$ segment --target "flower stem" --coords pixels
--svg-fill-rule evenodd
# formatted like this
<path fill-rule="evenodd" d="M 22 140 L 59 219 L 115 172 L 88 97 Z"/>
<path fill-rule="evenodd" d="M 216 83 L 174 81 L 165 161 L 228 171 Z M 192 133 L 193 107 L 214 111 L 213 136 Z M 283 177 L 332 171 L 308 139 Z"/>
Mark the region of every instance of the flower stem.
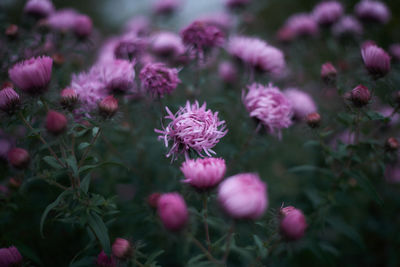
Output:
<path fill-rule="evenodd" d="M 92 148 L 95 142 L 100 134 L 101 130 L 101 128 L 99 128 L 99 129 L 89 145 L 86 149 L 80 161 L 79 160 L 78 169 L 81 167 L 90 151 Z"/>
<path fill-rule="evenodd" d="M 231 242 L 232 236 L 234 229 L 234 223 L 233 221 L 231 226 L 232 227 L 230 227 L 228 232 L 226 244 L 226 249 L 223 257 L 223 261 L 225 264 L 227 260 L 229 255 Z"/>
<path fill-rule="evenodd" d="M 204 223 L 206 238 L 206 240 L 209 253 L 211 250 L 211 243 L 210 239 L 208 223 L 207 222 L 208 213 L 207 202 L 208 198 L 207 193 L 203 193 L 203 209 Z"/>
<path fill-rule="evenodd" d="M 213 257 L 209 251 L 205 248 L 204 247 L 194 236 L 191 236 L 194 243 L 200 250 L 202 250 L 205 255 L 210 261 L 214 262 L 214 263 L 219 265 L 221 263 Z"/>

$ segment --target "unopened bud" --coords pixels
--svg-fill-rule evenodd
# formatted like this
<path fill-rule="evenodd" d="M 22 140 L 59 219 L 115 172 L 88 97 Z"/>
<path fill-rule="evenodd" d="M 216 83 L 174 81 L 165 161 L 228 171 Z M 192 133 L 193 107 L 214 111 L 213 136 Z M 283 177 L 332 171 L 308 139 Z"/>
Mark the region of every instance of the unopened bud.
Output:
<path fill-rule="evenodd" d="M 120 259 L 124 259 L 129 258 L 132 254 L 132 247 L 129 241 L 125 239 L 121 238 L 116 238 L 112 246 L 112 252 L 114 256 Z"/>
<path fill-rule="evenodd" d="M 20 98 L 18 94 L 12 88 L 8 87 L 0 91 L 0 109 L 9 114 L 11 114 L 17 109 L 20 104 Z"/>
<path fill-rule="evenodd" d="M 362 85 L 359 85 L 353 89 L 350 94 L 350 99 L 354 105 L 354 106 L 358 107 L 362 107 L 368 104 L 371 98 L 371 94 L 368 88 Z"/>
<path fill-rule="evenodd" d="M 108 118 L 114 116 L 118 109 L 118 101 L 111 95 L 109 96 L 108 96 L 101 101 L 98 106 L 101 115 Z"/>
<path fill-rule="evenodd" d="M 337 71 L 335 67 L 333 66 L 331 62 L 327 62 L 321 66 L 321 77 L 324 83 L 328 84 L 332 84 L 336 82 L 337 75 Z"/>
<path fill-rule="evenodd" d="M 311 113 L 306 116 L 306 121 L 310 128 L 316 128 L 320 126 L 321 118 L 320 114 L 316 112 L 312 113 Z"/>
<path fill-rule="evenodd" d="M 45 125 L 47 131 L 55 135 L 56 135 L 60 134 L 66 130 L 67 124 L 67 120 L 65 116 L 63 114 L 53 110 L 50 110 L 47 115 Z"/>
<path fill-rule="evenodd" d="M 78 101 L 78 95 L 74 89 L 68 88 L 66 88 L 62 90 L 60 94 L 61 97 L 60 102 L 63 107 L 68 109 L 72 110 Z"/>
<path fill-rule="evenodd" d="M 52 57 L 54 64 L 58 66 L 62 65 L 65 61 L 65 59 L 63 55 L 59 53 L 56 53 L 52 55 Z"/>
<path fill-rule="evenodd" d="M 18 35 L 18 31 L 19 29 L 17 25 L 13 24 L 12 24 L 6 28 L 5 35 L 12 39 L 16 38 Z"/>
<path fill-rule="evenodd" d="M 385 148 L 389 151 L 396 151 L 399 147 L 400 145 L 397 139 L 393 137 L 391 137 L 387 139 L 385 144 Z"/>
<path fill-rule="evenodd" d="M 286 207 L 281 209 L 280 231 L 281 233 L 286 239 L 291 240 L 297 240 L 304 236 L 307 225 L 305 217 L 301 210 L 295 208 L 291 206 Z"/>
<path fill-rule="evenodd" d="M 7 154 L 9 162 L 12 166 L 18 169 L 24 169 L 28 167 L 30 162 L 30 156 L 28 152 L 24 149 L 20 148 L 13 148 Z"/>
<path fill-rule="evenodd" d="M 150 207 L 155 208 L 153 209 L 157 208 L 159 197 L 160 199 L 161 194 L 156 192 L 157 193 L 154 193 L 150 194 L 147 198 L 147 203 L 148 203 Z"/>

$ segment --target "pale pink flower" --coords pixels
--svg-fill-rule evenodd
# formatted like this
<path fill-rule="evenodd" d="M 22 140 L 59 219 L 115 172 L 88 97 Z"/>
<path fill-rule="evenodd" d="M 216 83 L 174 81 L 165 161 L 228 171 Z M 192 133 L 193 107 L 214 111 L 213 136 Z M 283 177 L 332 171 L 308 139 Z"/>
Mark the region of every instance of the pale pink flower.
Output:
<path fill-rule="evenodd" d="M 295 14 L 289 17 L 285 23 L 285 27 L 288 27 L 293 33 L 296 37 L 307 36 L 313 36 L 317 35 L 319 31 L 318 29 L 318 25 L 315 20 L 311 15 L 304 13 L 298 13 L 300 14 Z"/>
<path fill-rule="evenodd" d="M 176 34 L 172 32 L 160 32 L 153 36 L 153 38 L 151 46 L 154 53 L 160 56 L 164 57 L 168 57 L 175 58 L 185 53 L 185 47 L 179 35 Z"/>
<path fill-rule="evenodd" d="M 226 168 L 225 160 L 221 158 L 199 158 L 197 159 L 188 159 L 184 162 L 180 168 L 186 179 L 182 182 L 188 183 L 194 187 L 201 189 L 206 189 L 211 188 L 218 184 L 223 178 L 225 174 Z"/>
<path fill-rule="evenodd" d="M 77 10 L 67 8 L 65 9 L 58 10 L 50 15 L 47 19 L 47 23 L 51 28 L 56 30 L 63 31 L 73 30 L 76 22 L 77 17 L 81 15 L 76 11 Z"/>
<path fill-rule="evenodd" d="M 333 35 L 338 36 L 336 37 L 347 36 L 358 36 L 362 34 L 363 32 L 363 27 L 361 23 L 355 18 L 353 16 L 347 15 L 349 16 L 343 16 L 338 22 L 333 25 L 332 30 Z"/>
<path fill-rule="evenodd" d="M 168 68 L 165 64 L 161 63 L 149 63 L 142 69 L 139 75 L 142 85 L 146 91 L 153 96 L 163 97 L 166 94 L 172 93 L 176 88 L 181 81 L 178 76 L 178 70 L 175 68 Z"/>
<path fill-rule="evenodd" d="M 51 14 L 54 10 L 54 6 L 50 0 L 30 0 L 25 4 L 24 11 L 25 13 L 39 17 L 46 17 Z"/>
<path fill-rule="evenodd" d="M 148 17 L 144 16 L 135 16 L 127 22 L 124 28 L 125 32 L 133 34 L 137 36 L 143 36 L 147 35 L 150 31 L 151 23 Z"/>
<path fill-rule="evenodd" d="M 128 33 L 119 38 L 118 42 L 115 44 L 114 48 L 115 57 L 119 59 L 123 59 L 130 60 L 138 59 L 145 50 L 148 45 L 148 40 L 145 38 L 140 37 L 135 34 L 131 33 Z"/>
<path fill-rule="evenodd" d="M 305 217 L 301 210 L 295 208 L 291 206 L 287 206 L 289 207 L 282 208 L 281 211 L 280 229 L 282 235 L 286 238 L 290 240 L 297 240 L 304 236 L 307 225 Z"/>
<path fill-rule="evenodd" d="M 252 173 L 242 173 L 230 177 L 224 180 L 220 185 L 218 189 L 218 202 L 226 213 L 230 216 L 236 219 L 256 219 L 262 216 L 268 206 L 267 191 L 267 185 L 259 179 L 258 174 Z"/>
<path fill-rule="evenodd" d="M 233 83 L 237 80 L 238 72 L 236 66 L 232 63 L 228 61 L 224 61 L 219 64 L 218 73 L 220 77 L 224 82 L 229 83 Z"/>
<path fill-rule="evenodd" d="M 312 14 L 314 18 L 317 22 L 318 23 L 322 25 L 330 25 L 336 22 L 343 14 L 343 7 L 341 3 L 337 1 L 333 1 L 332 0 L 328 1 L 323 1 L 317 4 L 314 8 Z"/>
<path fill-rule="evenodd" d="M 167 114 L 169 115 L 164 118 L 172 120 L 169 124 L 161 130 L 155 129 L 155 132 L 160 133 L 159 139 L 163 139 L 167 148 L 172 140 L 172 144 L 171 148 L 167 154 L 168 157 L 176 158 L 178 154 L 183 153 L 187 159 L 189 156 L 189 151 L 192 150 L 196 152 L 201 156 L 203 151 L 207 156 L 211 157 L 211 154 L 216 154 L 212 149 L 219 141 L 223 137 L 227 134 L 225 121 L 218 120 L 218 112 L 213 113 L 212 111 L 206 109 L 206 102 L 201 107 L 197 101 L 193 104 L 187 101 L 186 105 L 180 108 L 176 114 L 174 114 L 166 107 Z"/>
<path fill-rule="evenodd" d="M 101 74 L 101 80 L 105 85 L 106 88 L 110 93 L 115 92 L 126 92 L 132 89 L 134 85 L 135 72 L 134 69 L 134 63 L 126 60 L 114 59 L 116 60 L 111 60 L 107 62 L 105 61 L 97 66 L 99 67 Z"/>
<path fill-rule="evenodd" d="M 295 88 L 289 88 L 284 91 L 285 96 L 288 98 L 292 105 L 293 110 L 295 118 L 300 120 L 304 120 L 308 114 L 312 113 L 317 112 L 317 107 L 314 101 L 311 96 L 307 93 L 303 91 L 299 90 Z"/>
<path fill-rule="evenodd" d="M 250 116 L 258 120 L 261 124 L 265 126 L 268 131 L 273 134 L 277 134 L 280 139 L 281 137 L 281 131 L 283 128 L 287 128 L 292 124 L 292 120 L 291 120 L 293 113 L 292 105 L 288 98 L 276 87 L 270 84 L 266 87 L 255 83 L 247 87 L 249 90 L 246 94 L 243 91 L 242 100 Z"/>
<path fill-rule="evenodd" d="M 160 196 L 157 202 L 157 211 L 160 218 L 165 228 L 172 231 L 178 231 L 182 229 L 185 225 L 188 219 L 188 210 L 185 201 L 181 195 L 177 193 L 165 193 Z"/>
<path fill-rule="evenodd" d="M 355 14 L 361 19 L 365 21 L 368 21 L 382 23 L 384 24 L 388 22 L 391 16 L 390 11 L 386 5 L 386 4 L 380 1 L 370 0 L 361 0 L 355 7 Z"/>
<path fill-rule="evenodd" d="M 391 68 L 390 61 L 391 60 L 389 54 L 383 49 L 377 46 L 373 41 L 367 41 L 362 44 L 361 50 L 361 54 L 366 68 L 370 74 L 376 78 L 382 77 L 389 73 Z"/>
<path fill-rule="evenodd" d="M 92 21 L 90 17 L 86 15 L 78 15 L 75 19 L 74 27 L 73 28 L 74 32 L 78 37 L 83 38 L 88 36 L 92 33 L 93 25 Z"/>

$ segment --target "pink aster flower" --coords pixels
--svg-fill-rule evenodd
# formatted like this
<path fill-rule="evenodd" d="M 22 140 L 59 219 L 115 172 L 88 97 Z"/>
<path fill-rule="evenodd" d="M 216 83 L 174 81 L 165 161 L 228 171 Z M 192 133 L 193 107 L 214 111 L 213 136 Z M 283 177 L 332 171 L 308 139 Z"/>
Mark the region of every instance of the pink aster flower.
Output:
<path fill-rule="evenodd" d="M 254 173 L 242 173 L 230 177 L 224 180 L 220 185 L 218 189 L 218 196 L 217 198 L 220 205 L 228 215 L 236 219 L 256 219 L 262 216 L 268 206 L 267 191 L 267 185 L 261 181 L 259 175 Z"/>
<path fill-rule="evenodd" d="M 157 96 L 162 97 L 166 94 L 170 94 L 174 90 L 175 90 L 178 85 L 181 81 L 178 77 L 178 70 L 175 68 L 168 68 L 165 64 L 161 63 L 149 63 L 142 69 L 139 75 L 143 87 L 153 96 Z"/>
<path fill-rule="evenodd" d="M 124 259 L 129 258 L 132 254 L 132 247 L 131 243 L 127 240 L 122 238 L 116 238 L 112 246 L 112 252 L 114 256 L 120 259 Z"/>
<path fill-rule="evenodd" d="M 93 28 L 93 24 L 91 19 L 89 16 L 85 15 L 80 15 L 75 18 L 74 28 L 73 26 L 74 33 L 79 37 L 82 38 L 89 36 L 91 33 Z"/>
<path fill-rule="evenodd" d="M 288 27 L 293 33 L 296 37 L 309 36 L 314 36 L 318 34 L 318 25 L 315 20 L 311 15 L 304 13 L 298 13 L 300 14 L 291 15 L 293 16 L 289 17 L 285 24 L 285 27 Z"/>
<path fill-rule="evenodd" d="M 4 111 L 5 112 L 10 113 L 14 112 L 19 105 L 20 103 L 20 98 L 18 94 L 11 88 L 10 87 L 6 87 L 0 91 L 0 109 Z"/>
<path fill-rule="evenodd" d="M 393 59 L 398 62 L 399 60 L 400 62 L 400 44 L 392 44 L 389 49 L 389 52 L 392 57 L 392 59 Z"/>
<path fill-rule="evenodd" d="M 121 59 L 132 60 L 136 59 L 143 53 L 146 48 L 148 44 L 147 40 L 134 34 L 130 33 L 129 33 L 122 36 L 115 45 L 114 53 L 116 58 Z"/>
<path fill-rule="evenodd" d="M 338 36 L 336 37 L 347 36 L 358 36 L 362 34 L 363 32 L 363 27 L 361 23 L 355 18 L 353 16 L 347 15 L 349 16 L 343 16 L 338 22 L 333 25 L 332 31 L 333 35 Z"/>
<path fill-rule="evenodd" d="M 134 64 L 129 61 L 125 60 L 116 59 L 106 62 L 97 65 L 101 74 L 101 80 L 105 85 L 106 89 L 111 93 L 116 92 L 126 92 L 133 88 L 135 75 L 134 68 Z"/>
<path fill-rule="evenodd" d="M 378 78 L 382 77 L 389 73 L 391 68 L 390 61 L 390 57 L 386 51 L 379 47 L 372 41 L 367 41 L 363 43 L 361 49 L 361 53 L 365 66 L 368 71 L 373 77 Z"/>
<path fill-rule="evenodd" d="M 355 7 L 355 14 L 361 19 L 365 21 L 377 22 L 380 23 L 384 24 L 388 22 L 391 16 L 390 11 L 386 5 L 386 4 L 380 1 L 368 0 L 361 0 Z"/>
<path fill-rule="evenodd" d="M 177 10 L 181 5 L 181 1 L 179 0 L 159 0 L 154 4 L 153 8 L 155 13 L 158 14 L 167 15 L 171 14 Z"/>
<path fill-rule="evenodd" d="M 17 266 L 22 266 L 22 261 L 23 259 L 20 253 L 16 247 L 12 246 L 8 248 L 1 248 L 0 251 L 0 266 L 8 267 Z"/>
<path fill-rule="evenodd" d="M 24 11 L 27 15 L 28 14 L 38 17 L 45 17 L 49 16 L 53 11 L 54 13 L 54 7 L 51 1 L 49 0 L 30 0 L 25 4 Z"/>
<path fill-rule="evenodd" d="M 301 210 L 295 208 L 291 206 L 287 206 L 289 207 L 282 208 L 281 211 L 280 229 L 282 235 L 286 238 L 290 240 L 297 240 L 304 236 L 305 231 L 307 227 L 307 225 L 305 217 Z"/>
<path fill-rule="evenodd" d="M 336 22 L 343 14 L 343 7 L 341 3 L 337 1 L 325 1 L 318 3 L 314 8 L 312 14 L 315 20 L 321 25 L 330 25 Z"/>
<path fill-rule="evenodd" d="M 223 178 L 225 174 L 226 168 L 225 160 L 220 158 L 199 158 L 194 160 L 192 159 L 188 159 L 184 162 L 180 168 L 186 179 L 182 181 L 188 183 L 194 187 L 201 189 L 206 189 L 211 188 L 218 184 Z"/>
<path fill-rule="evenodd" d="M 285 63 L 284 56 L 281 50 L 269 45 L 261 39 L 241 36 L 237 36 L 230 39 L 228 44 L 227 51 L 233 56 L 238 59 L 246 65 L 257 71 L 265 72 L 270 73 L 274 75 L 278 75 L 282 73 L 285 67 Z"/>
<path fill-rule="evenodd" d="M 157 211 L 160 218 L 165 228 L 172 231 L 178 231 L 182 229 L 185 225 L 188 219 L 188 212 L 187 207 L 185 201 L 181 195 L 177 193 L 165 193 L 167 194 L 162 194 L 159 198 L 157 202 Z"/>
<path fill-rule="evenodd" d="M 117 266 L 117 262 L 115 258 L 111 255 L 112 256 L 108 256 L 104 251 L 100 251 L 102 252 L 98 255 L 96 262 L 96 266 L 99 267 L 115 267 Z"/>
<path fill-rule="evenodd" d="M 185 47 L 179 35 L 176 34 L 172 32 L 161 32 L 156 34 L 153 38 L 152 44 L 151 44 L 153 52 L 158 55 L 162 57 L 175 58 L 185 53 Z"/>
<path fill-rule="evenodd" d="M 224 61 L 219 64 L 218 73 L 220 77 L 224 82 L 229 83 L 234 83 L 237 79 L 237 75 L 238 75 L 236 66 L 232 63 L 228 61 Z"/>
<path fill-rule="evenodd" d="M 212 111 L 206 109 L 206 102 L 201 107 L 197 101 L 193 104 L 187 101 L 186 105 L 180 108 L 176 114 L 173 114 L 166 106 L 166 110 L 169 115 L 164 118 L 172 120 L 166 127 L 161 130 L 155 129 L 155 132 L 160 133 L 159 139 L 164 139 L 165 145 L 167 148 L 171 140 L 173 145 L 167 155 L 169 157 L 176 158 L 179 153 L 184 153 L 186 158 L 189 158 L 189 151 L 192 150 L 197 152 L 201 157 L 203 151 L 207 156 L 211 157 L 211 154 L 216 154 L 212 149 L 227 132 L 225 121 L 218 120 L 218 112 L 213 113 Z"/>
<path fill-rule="evenodd" d="M 68 9 L 64 9 L 58 10 L 50 15 L 47 19 L 47 23 L 52 29 L 60 31 L 68 31 L 73 29 L 75 25 L 76 18 L 80 15 L 76 10 L 67 8 Z"/>
<path fill-rule="evenodd" d="M 9 76 L 13 83 L 17 85 L 21 90 L 27 93 L 34 94 L 42 93 L 47 90 L 48 85 L 51 79 L 52 69 L 52 65 L 53 61 L 50 57 L 42 56 L 23 61 L 16 64 L 9 70 Z"/>
<path fill-rule="evenodd" d="M 299 90 L 295 88 L 285 89 L 284 93 L 288 100 L 291 102 L 295 118 L 300 120 L 304 120 L 308 114 L 312 113 L 317 112 L 317 108 L 315 103 L 310 95 L 303 91 Z"/>
<path fill-rule="evenodd" d="M 254 118 L 267 128 L 268 131 L 273 134 L 277 133 L 278 137 L 281 138 L 281 130 L 284 128 L 288 128 L 292 123 L 292 119 L 293 111 L 291 101 L 276 87 L 270 84 L 266 87 L 259 84 L 254 83 L 248 87 L 249 90 L 246 95 L 243 91 L 242 100 L 247 110 L 250 114 L 250 117 Z"/>
<path fill-rule="evenodd" d="M 127 22 L 125 26 L 124 25 L 124 30 L 125 32 L 133 34 L 137 36 L 143 36 L 147 35 L 150 31 L 150 27 L 151 23 L 148 17 L 144 16 L 135 16 Z"/>

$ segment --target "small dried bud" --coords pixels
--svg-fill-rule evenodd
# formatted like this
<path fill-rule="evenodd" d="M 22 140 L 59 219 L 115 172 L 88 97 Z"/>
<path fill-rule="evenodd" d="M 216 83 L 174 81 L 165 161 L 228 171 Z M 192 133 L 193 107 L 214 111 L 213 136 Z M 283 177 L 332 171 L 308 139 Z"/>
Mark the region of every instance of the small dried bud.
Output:
<path fill-rule="evenodd" d="M 362 107 L 368 104 L 371 98 L 371 94 L 368 88 L 362 85 L 359 85 L 353 89 L 350 94 L 350 99 L 354 105 L 354 106 L 358 107 Z"/>
<path fill-rule="evenodd" d="M 47 115 L 45 125 L 47 131 L 55 135 L 58 135 L 65 131 L 67 126 L 67 121 L 66 117 L 62 114 L 56 111 L 52 110 L 50 110 Z"/>
<path fill-rule="evenodd" d="M 101 101 L 98 106 L 99 108 L 100 114 L 105 117 L 112 117 L 117 112 L 118 108 L 118 101 L 111 95 L 109 96 L 108 96 Z"/>
<path fill-rule="evenodd" d="M 306 121 L 309 127 L 314 128 L 316 128 L 320 126 L 321 118 L 320 114 L 316 112 L 312 113 L 311 113 L 306 116 Z"/>
<path fill-rule="evenodd" d="M 333 66 L 331 62 L 327 62 L 321 66 L 321 77 L 324 83 L 328 84 L 332 84 L 336 82 L 337 75 L 337 71 L 335 67 Z"/>
<path fill-rule="evenodd" d="M 8 87 L 0 91 L 0 109 L 9 114 L 11 114 L 17 109 L 20 104 L 20 98 L 18 94 L 12 88 Z"/>
<path fill-rule="evenodd" d="M 158 201 L 161 195 L 160 193 L 156 192 L 151 194 L 147 197 L 147 202 L 151 208 L 152 208 L 156 209 L 158 204 Z"/>
<path fill-rule="evenodd" d="M 12 24 L 6 28 L 5 35 L 12 39 L 17 37 L 18 35 L 18 31 L 19 29 L 17 25 L 13 24 Z"/>
<path fill-rule="evenodd" d="M 390 151 L 394 151 L 398 150 L 398 149 L 400 145 L 397 139 L 393 137 L 389 137 L 391 138 L 388 138 L 385 144 L 385 146 L 386 150 Z"/>
<path fill-rule="evenodd" d="M 63 55 L 59 53 L 56 53 L 52 55 L 53 63 L 54 61 L 55 65 L 59 66 L 63 64 L 65 61 L 65 59 Z"/>
<path fill-rule="evenodd" d="M 28 152 L 24 149 L 20 148 L 14 148 L 10 150 L 7 155 L 9 161 L 12 166 L 18 169 L 23 169 L 27 168 L 30 162 L 30 156 Z"/>
<path fill-rule="evenodd" d="M 62 90 L 60 94 L 61 97 L 60 102 L 63 107 L 72 110 L 78 101 L 78 97 L 79 97 L 75 90 L 71 88 L 66 88 Z"/>

